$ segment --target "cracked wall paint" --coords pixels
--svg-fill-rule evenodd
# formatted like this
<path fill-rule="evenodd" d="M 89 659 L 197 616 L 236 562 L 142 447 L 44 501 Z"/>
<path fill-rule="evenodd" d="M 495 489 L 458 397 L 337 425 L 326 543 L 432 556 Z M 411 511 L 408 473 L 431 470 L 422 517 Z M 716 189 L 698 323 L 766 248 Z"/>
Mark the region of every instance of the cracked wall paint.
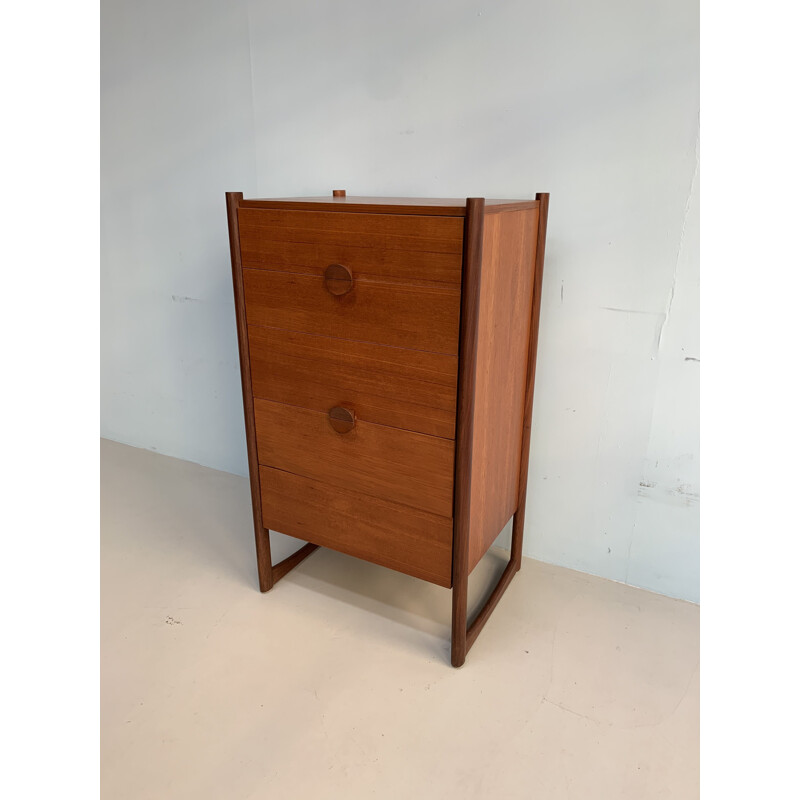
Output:
<path fill-rule="evenodd" d="M 678 272 L 678 268 L 683 250 L 687 222 L 699 172 L 699 120 L 698 123 L 698 131 L 695 139 L 694 162 L 694 168 L 686 197 L 679 242 L 672 282 L 664 316 L 659 332 L 658 349 L 660 351 L 665 328 L 669 320 L 675 293 Z"/>

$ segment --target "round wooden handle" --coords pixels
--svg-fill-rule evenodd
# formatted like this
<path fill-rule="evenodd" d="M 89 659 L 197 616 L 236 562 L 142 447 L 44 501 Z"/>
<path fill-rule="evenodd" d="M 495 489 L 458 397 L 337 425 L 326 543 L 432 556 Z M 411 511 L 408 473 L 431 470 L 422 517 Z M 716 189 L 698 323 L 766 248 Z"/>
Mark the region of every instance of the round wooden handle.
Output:
<path fill-rule="evenodd" d="M 353 287 L 353 277 L 351 272 L 346 266 L 339 264 L 331 264 L 326 269 L 324 273 L 325 286 L 330 293 L 336 296 L 340 296 L 348 293 Z"/>
<path fill-rule="evenodd" d="M 329 422 L 332 428 L 338 433 L 342 434 L 353 430 L 356 421 L 355 414 L 352 410 L 341 406 L 337 406 L 330 409 L 328 413 L 329 417 Z"/>

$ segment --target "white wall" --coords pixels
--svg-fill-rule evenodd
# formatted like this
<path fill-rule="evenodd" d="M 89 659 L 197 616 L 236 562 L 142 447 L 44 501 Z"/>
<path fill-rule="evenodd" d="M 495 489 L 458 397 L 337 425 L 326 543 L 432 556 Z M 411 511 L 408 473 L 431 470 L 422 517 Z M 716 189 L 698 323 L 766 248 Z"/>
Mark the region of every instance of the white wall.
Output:
<path fill-rule="evenodd" d="M 694 0 L 520 2 L 323 0 L 284 3 L 217 0 L 130 3 L 103 0 L 102 435 L 243 475 L 247 473 L 223 193 L 231 189 L 258 196 L 322 194 L 344 186 L 350 194 L 513 197 L 552 192 L 530 471 L 526 555 L 695 601 L 699 597 L 698 420 L 698 9 Z"/>

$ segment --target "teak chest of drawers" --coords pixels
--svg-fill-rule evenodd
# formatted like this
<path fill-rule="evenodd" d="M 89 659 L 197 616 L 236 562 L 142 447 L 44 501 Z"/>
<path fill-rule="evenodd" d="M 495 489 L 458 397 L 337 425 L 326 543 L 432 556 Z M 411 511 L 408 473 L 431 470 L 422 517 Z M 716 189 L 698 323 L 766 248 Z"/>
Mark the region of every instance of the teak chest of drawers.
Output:
<path fill-rule="evenodd" d="M 539 313 L 549 194 L 538 194 L 534 201 L 420 199 L 348 197 L 339 190 L 331 197 L 244 201 L 241 193 L 226 194 L 260 589 L 264 592 L 320 545 L 453 589 L 451 661 L 459 666 L 521 563 Z M 470 573 L 513 515 L 511 559 L 491 596 L 468 626 L 467 584 Z M 276 566 L 271 563 L 269 529 L 309 542 Z"/>

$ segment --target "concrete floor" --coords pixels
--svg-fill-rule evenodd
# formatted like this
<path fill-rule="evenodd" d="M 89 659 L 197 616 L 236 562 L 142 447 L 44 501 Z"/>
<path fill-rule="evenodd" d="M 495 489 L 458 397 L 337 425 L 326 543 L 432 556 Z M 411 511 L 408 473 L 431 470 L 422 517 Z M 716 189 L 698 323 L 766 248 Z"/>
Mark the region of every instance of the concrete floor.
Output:
<path fill-rule="evenodd" d="M 242 478 L 111 442 L 102 441 L 102 795 L 105 800 L 243 800 L 247 798 L 435 798 L 572 798 L 600 800 L 697 797 L 699 780 L 699 608 L 693 605 L 527 559 L 459 671 L 449 667 L 449 591 L 324 549 L 316 552 L 265 596 L 257 592 L 248 482 Z M 492 551 L 473 573 L 477 596 L 502 566 L 502 554 Z"/>

